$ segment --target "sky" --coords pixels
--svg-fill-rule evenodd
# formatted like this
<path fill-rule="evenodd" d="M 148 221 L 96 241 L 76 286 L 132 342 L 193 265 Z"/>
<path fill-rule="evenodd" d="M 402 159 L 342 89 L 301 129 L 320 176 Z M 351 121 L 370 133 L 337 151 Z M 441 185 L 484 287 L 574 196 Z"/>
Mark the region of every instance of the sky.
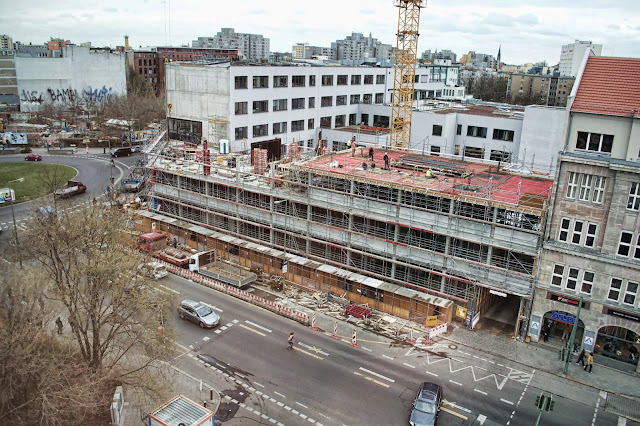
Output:
<path fill-rule="evenodd" d="M 131 47 L 190 45 L 198 36 L 213 36 L 223 27 L 232 27 L 237 32 L 260 34 L 270 39 L 271 51 L 290 52 L 296 42 L 329 47 L 331 42 L 356 32 L 371 35 L 384 43 L 395 45 L 398 13 L 393 0 L 236 0 L 232 2 L 217 0 L 59 0 L 53 3 L 42 0 L 13 1 L 10 7 L 3 7 L 0 16 L 0 34 L 6 34 L 23 43 L 43 44 L 52 37 L 65 39 L 77 44 L 88 41 L 97 47 L 124 45 L 124 34 L 129 35 Z M 578 39 L 603 44 L 603 56 L 640 57 L 640 2 L 636 0 L 455 0 L 426 0 L 420 16 L 419 52 L 449 49 L 461 56 L 470 51 L 496 56 L 501 45 L 502 62 L 510 64 L 545 61 L 550 65 L 558 64 L 562 46 Z"/>

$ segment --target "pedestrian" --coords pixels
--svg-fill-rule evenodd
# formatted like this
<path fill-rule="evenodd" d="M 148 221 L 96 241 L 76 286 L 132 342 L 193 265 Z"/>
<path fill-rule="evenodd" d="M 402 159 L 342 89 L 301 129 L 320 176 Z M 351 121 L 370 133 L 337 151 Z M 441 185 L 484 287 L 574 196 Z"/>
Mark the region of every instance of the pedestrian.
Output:
<path fill-rule="evenodd" d="M 389 168 L 389 157 L 387 152 L 386 151 L 383 157 L 384 162 L 384 166 L 385 170 L 388 170 Z"/>
<path fill-rule="evenodd" d="M 579 354 L 577 359 L 575 363 L 577 364 L 581 363 L 583 368 L 585 367 L 584 359 L 585 357 L 585 349 L 583 348 Z"/>
<path fill-rule="evenodd" d="M 565 326 L 563 327 L 562 340 L 563 342 L 568 339 L 571 331 L 571 327 L 567 326 Z"/>
<path fill-rule="evenodd" d="M 295 333 L 291 332 L 288 338 L 288 344 L 287 349 L 291 349 L 293 348 L 294 340 L 294 334 Z"/>
<path fill-rule="evenodd" d="M 72 333 L 75 333 L 75 323 L 73 319 L 71 318 L 68 319 L 68 320 Z"/>
<path fill-rule="evenodd" d="M 544 342 L 548 342 L 550 331 L 550 327 L 549 323 L 546 323 L 543 327 L 543 331 L 542 329 L 543 335 L 543 340 Z"/>
<path fill-rule="evenodd" d="M 369 150 L 369 160 L 372 161 L 374 160 L 374 151 L 373 147 L 370 147 Z"/>
<path fill-rule="evenodd" d="M 176 248 L 177 248 L 177 240 L 174 236 L 173 241 L 173 247 Z"/>
<path fill-rule="evenodd" d="M 356 146 L 355 137 L 351 142 L 351 156 L 354 157 L 355 155 L 356 150 Z"/>
<path fill-rule="evenodd" d="M 56 320 L 57 332 L 60 336 L 62 334 L 63 324 L 61 319 L 59 315 Z"/>
<path fill-rule="evenodd" d="M 594 364 L 593 352 L 590 352 L 587 356 L 586 361 L 586 365 L 584 366 L 584 370 L 589 372 L 590 373 L 592 372 L 593 362 Z"/>

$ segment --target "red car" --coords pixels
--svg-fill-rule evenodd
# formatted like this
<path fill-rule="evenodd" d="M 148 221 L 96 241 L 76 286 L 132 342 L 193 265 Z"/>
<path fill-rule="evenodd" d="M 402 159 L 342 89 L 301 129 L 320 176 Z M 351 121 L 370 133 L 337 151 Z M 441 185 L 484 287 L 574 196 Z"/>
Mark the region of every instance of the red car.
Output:
<path fill-rule="evenodd" d="M 25 157 L 25 161 L 42 161 L 42 156 L 38 154 L 32 153 L 30 154 L 29 154 Z"/>

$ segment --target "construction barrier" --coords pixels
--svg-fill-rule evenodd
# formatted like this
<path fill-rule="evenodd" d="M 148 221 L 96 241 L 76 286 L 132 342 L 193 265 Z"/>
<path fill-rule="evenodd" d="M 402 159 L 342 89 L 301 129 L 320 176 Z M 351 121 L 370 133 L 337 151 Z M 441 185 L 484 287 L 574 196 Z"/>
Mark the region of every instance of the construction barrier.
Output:
<path fill-rule="evenodd" d="M 416 344 L 416 340 L 414 340 L 413 332 L 414 330 L 412 326 L 410 329 L 410 334 L 408 338 L 404 340 L 408 343 L 413 345 Z"/>
<path fill-rule="evenodd" d="M 316 322 L 316 314 L 315 311 L 312 315 L 311 324 L 309 327 L 311 329 L 315 331 L 318 331 L 318 327 L 315 326 Z"/>
<path fill-rule="evenodd" d="M 447 323 L 445 323 L 430 329 L 428 333 L 428 339 L 432 339 L 437 336 L 446 332 L 447 330 Z"/>
<path fill-rule="evenodd" d="M 305 325 L 309 325 L 309 320 L 308 315 L 278 304 L 244 291 L 240 289 L 214 280 L 199 274 L 176 266 L 160 259 L 156 259 L 156 261 L 164 264 L 167 269 L 174 274 L 190 280 L 194 282 L 243 300 L 278 314 L 294 320 Z"/>
<path fill-rule="evenodd" d="M 333 338 L 339 340 L 341 339 L 339 335 L 338 337 L 337 331 L 338 323 L 337 321 L 334 321 L 333 332 L 334 333 L 330 336 Z"/>
<path fill-rule="evenodd" d="M 356 331 L 356 330 L 354 327 L 352 334 L 352 338 L 350 343 L 348 343 L 352 346 L 359 348 L 361 346 L 357 344 Z"/>

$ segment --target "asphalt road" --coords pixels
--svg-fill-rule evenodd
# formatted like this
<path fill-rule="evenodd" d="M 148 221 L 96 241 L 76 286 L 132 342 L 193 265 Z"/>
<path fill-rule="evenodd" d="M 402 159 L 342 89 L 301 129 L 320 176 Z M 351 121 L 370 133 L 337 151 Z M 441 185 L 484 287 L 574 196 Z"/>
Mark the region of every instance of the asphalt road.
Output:
<path fill-rule="evenodd" d="M 80 153 L 73 156 L 59 155 L 49 155 L 45 152 L 38 151 L 43 157 L 43 162 L 48 163 L 63 164 L 75 168 L 78 173 L 76 178 L 84 183 L 87 187 L 87 192 L 67 199 L 59 200 L 60 204 L 63 208 L 82 203 L 91 202 L 94 197 L 99 197 L 105 194 L 112 172 L 115 180 L 119 180 L 128 174 L 135 164 L 139 156 L 121 157 L 116 159 L 115 167 L 111 165 L 109 154 L 84 154 Z M 0 225 L 3 230 L 0 234 L 0 253 L 4 251 L 13 235 L 13 220 L 11 206 L 0 206 Z M 18 231 L 18 235 L 28 228 L 32 210 L 42 200 L 35 200 L 14 205 L 14 212 Z M 0 155 L 0 164 L 7 162 L 24 162 L 24 154 Z"/>
<path fill-rule="evenodd" d="M 214 385 L 225 398 L 215 418 L 229 424 L 241 424 L 248 418 L 268 424 L 300 424 L 305 423 L 355 425 L 363 424 L 384 425 L 407 424 L 412 402 L 421 382 L 430 381 L 443 385 L 445 402 L 439 416 L 439 425 L 501 424 L 506 425 L 533 425 L 538 415 L 534 402 L 542 390 L 556 400 L 554 412 L 544 413 L 540 425 L 618 425 L 618 417 L 602 410 L 602 396 L 593 389 L 480 352 L 444 342 L 429 352 L 419 348 L 398 347 L 390 340 L 359 330 L 358 339 L 361 349 L 348 345 L 350 324 L 339 324 L 342 340 L 331 339 L 328 333 L 313 330 L 264 310 L 175 276 L 170 276 L 159 282 L 162 290 L 175 294 L 176 304 L 185 297 L 208 303 L 221 315 L 220 327 L 204 331 L 194 324 L 174 316 L 175 339 L 184 349 L 172 362 L 179 368 Z M 286 350 L 286 339 L 290 331 L 296 332 L 295 350 Z"/>

